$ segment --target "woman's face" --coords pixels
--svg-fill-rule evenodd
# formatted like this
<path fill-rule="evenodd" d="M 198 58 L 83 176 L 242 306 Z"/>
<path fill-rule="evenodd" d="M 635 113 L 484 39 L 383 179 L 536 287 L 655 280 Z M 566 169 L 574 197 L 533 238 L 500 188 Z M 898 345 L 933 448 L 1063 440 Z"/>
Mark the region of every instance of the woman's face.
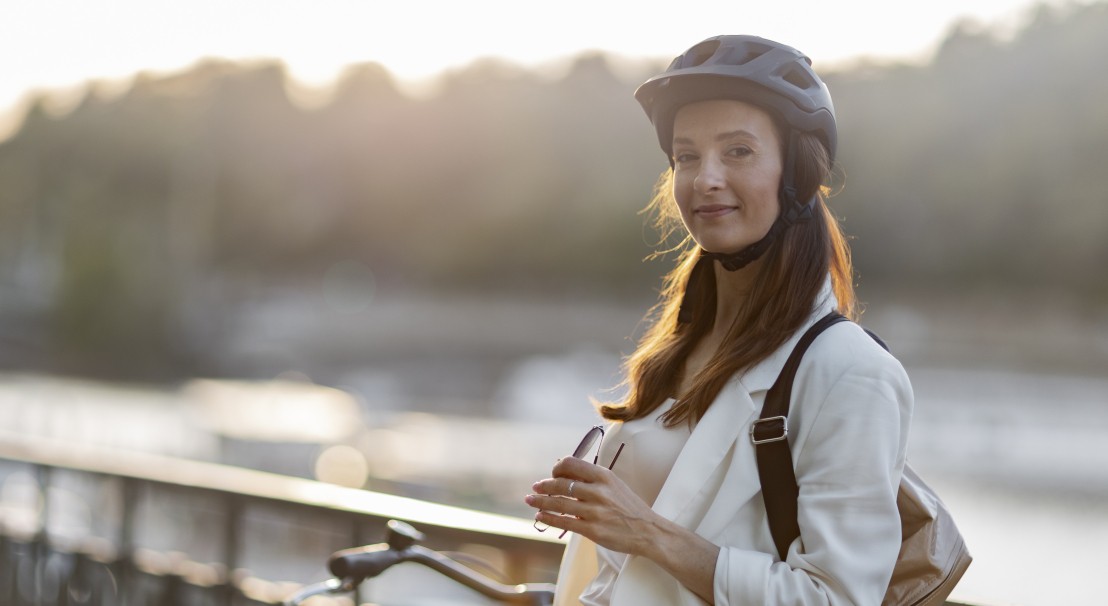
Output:
<path fill-rule="evenodd" d="M 673 146 L 674 162 L 673 193 L 685 225 L 694 240 L 707 252 L 732 253 L 739 251 L 763 238 L 779 214 L 778 193 L 782 170 L 781 142 L 769 114 L 754 106 L 735 100 L 711 100 L 688 104 L 679 109 L 675 117 Z"/>

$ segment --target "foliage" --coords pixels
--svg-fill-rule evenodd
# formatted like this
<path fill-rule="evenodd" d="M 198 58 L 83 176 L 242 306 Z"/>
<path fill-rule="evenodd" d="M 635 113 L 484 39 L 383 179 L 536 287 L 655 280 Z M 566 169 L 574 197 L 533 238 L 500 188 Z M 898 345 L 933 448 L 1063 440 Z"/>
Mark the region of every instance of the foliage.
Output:
<path fill-rule="evenodd" d="M 138 76 L 129 92 L 114 98 L 91 86 L 83 102 L 65 116 L 51 116 L 40 103 L 30 110 L 20 131 L 0 147 L 0 279 L 46 315 L 59 351 L 127 353 L 125 360 L 174 353 L 195 327 L 183 319 L 210 308 L 214 282 L 240 284 L 317 277 L 337 261 L 355 259 L 371 267 L 379 283 L 420 287 L 589 292 L 604 296 L 647 296 L 664 267 L 641 262 L 657 244 L 636 213 L 647 203 L 656 176 L 667 165 L 631 92 L 652 70 L 617 78 L 602 55 L 582 55 L 563 77 L 553 80 L 502 62 L 484 61 L 443 76 L 438 92 L 424 99 L 405 96 L 381 65 L 351 66 L 325 105 L 304 109 L 290 99 L 288 77 L 279 63 L 240 65 L 210 61 L 171 77 Z M 985 284 L 1013 289 L 1049 287 L 1102 297 L 1108 290 L 1102 270 L 1108 260 L 1108 201 L 1101 185 L 1108 148 L 1108 34 L 1108 3 L 1037 9 L 1010 41 L 965 23 L 954 29 L 929 65 L 863 65 L 828 74 L 841 125 L 839 168 L 846 180 L 832 202 L 854 240 L 856 262 L 866 283 L 943 289 Z"/>
<path fill-rule="evenodd" d="M 881 281 L 917 281 L 927 286 L 944 287 L 983 283 L 1008 288 L 1058 288 L 1103 296 L 1108 290 L 1101 268 L 1108 260 L 1108 197 L 1102 187 L 1103 158 L 1108 157 L 1108 113 L 1102 100 L 1108 92 L 1108 37 L 1108 4 L 1064 9 L 1039 7 L 1026 27 L 1008 43 L 963 23 L 950 34 L 930 65 L 836 74 L 831 80 L 846 142 L 841 160 L 848 179 L 839 203 L 850 231 L 859 237 L 854 250 L 864 274 Z"/>

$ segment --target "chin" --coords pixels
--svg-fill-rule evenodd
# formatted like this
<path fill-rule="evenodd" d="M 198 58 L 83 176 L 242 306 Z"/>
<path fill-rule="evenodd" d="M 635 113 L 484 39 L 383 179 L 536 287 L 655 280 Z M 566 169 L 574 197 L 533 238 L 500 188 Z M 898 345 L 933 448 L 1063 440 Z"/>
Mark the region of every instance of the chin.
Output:
<path fill-rule="evenodd" d="M 768 227 L 765 232 L 755 237 L 755 234 L 748 234 L 743 231 L 729 230 L 725 234 L 721 231 L 702 233 L 700 238 L 693 236 L 700 248 L 707 252 L 718 254 L 731 254 L 739 252 L 751 245 L 757 243 L 769 231 Z"/>
<path fill-rule="evenodd" d="M 705 243 L 698 243 L 700 248 L 706 252 L 718 254 L 732 254 L 737 253 L 743 250 L 754 242 L 737 244 L 731 243 L 703 242 Z"/>

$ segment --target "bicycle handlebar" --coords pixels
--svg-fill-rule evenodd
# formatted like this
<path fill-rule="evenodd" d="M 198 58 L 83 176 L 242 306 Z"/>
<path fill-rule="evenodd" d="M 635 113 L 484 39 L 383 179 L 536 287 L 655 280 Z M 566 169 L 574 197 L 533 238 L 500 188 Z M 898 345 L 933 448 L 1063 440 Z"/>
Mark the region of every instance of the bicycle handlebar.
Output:
<path fill-rule="evenodd" d="M 308 587 L 292 598 L 285 602 L 286 606 L 295 606 L 308 597 L 322 593 L 334 593 L 352 590 L 364 580 L 378 576 L 393 565 L 405 562 L 414 562 L 425 566 L 461 584 L 501 603 L 543 605 L 552 604 L 554 585 L 547 583 L 528 583 L 511 586 L 496 581 L 440 553 L 416 544 L 425 536 L 407 524 L 392 519 L 388 523 L 388 539 L 386 543 L 342 550 L 334 553 L 329 560 L 328 567 L 335 578 L 328 582 Z"/>
<path fill-rule="evenodd" d="M 282 603 L 286 606 L 298 606 L 303 602 L 309 598 L 317 595 L 326 594 L 343 593 L 353 591 L 355 587 L 346 585 L 339 579 L 335 578 L 327 581 L 306 586 Z"/>

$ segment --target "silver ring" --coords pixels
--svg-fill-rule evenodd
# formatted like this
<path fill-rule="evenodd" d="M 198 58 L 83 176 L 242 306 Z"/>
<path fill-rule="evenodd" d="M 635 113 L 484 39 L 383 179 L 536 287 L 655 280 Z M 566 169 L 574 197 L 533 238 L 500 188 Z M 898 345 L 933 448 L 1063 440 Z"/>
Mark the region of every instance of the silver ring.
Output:
<path fill-rule="evenodd" d="M 574 486 L 576 483 L 575 479 L 570 481 L 568 489 L 568 496 L 573 499 L 573 492 Z"/>

